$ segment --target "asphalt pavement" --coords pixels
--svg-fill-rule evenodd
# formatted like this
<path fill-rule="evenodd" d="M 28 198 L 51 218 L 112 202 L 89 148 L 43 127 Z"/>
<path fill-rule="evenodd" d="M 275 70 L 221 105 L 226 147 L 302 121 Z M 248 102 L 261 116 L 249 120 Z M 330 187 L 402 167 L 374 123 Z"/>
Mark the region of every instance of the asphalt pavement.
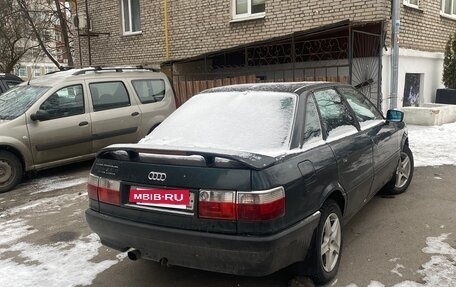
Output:
<path fill-rule="evenodd" d="M 307 278 L 292 278 L 286 270 L 261 278 L 242 277 L 201 271 L 178 267 L 163 267 L 156 263 L 143 260 L 131 261 L 112 249 L 99 246 L 85 222 L 84 211 L 87 207 L 87 198 L 84 182 L 91 164 L 85 163 L 39 173 L 36 177 L 27 181 L 11 192 L 0 194 L 0 222 L 4 227 L 0 227 L 0 285 L 10 283 L 1 277 L 6 274 L 18 278 L 28 272 L 34 286 L 68 286 L 72 285 L 107 286 L 158 286 L 162 287 L 199 286 L 314 286 Z M 431 240 L 440 236 L 451 252 L 448 258 L 454 267 L 456 258 L 456 166 L 416 167 L 414 178 L 407 192 L 394 197 L 377 195 L 343 228 L 343 251 L 339 272 L 336 279 L 326 286 L 383 286 L 392 286 L 408 280 L 417 284 L 412 286 L 437 286 L 431 275 L 439 277 L 439 269 L 431 269 L 427 267 L 435 254 L 425 250 Z M 40 257 L 27 258 L 26 247 L 31 245 L 49 252 L 45 260 Z M 64 257 L 59 270 L 66 278 L 54 276 L 47 270 L 55 267 L 47 261 L 61 262 L 51 254 L 56 250 L 55 256 Z M 450 268 L 446 280 L 456 287 L 456 273 Z M 94 254 L 83 261 L 89 251 Z M 41 280 L 39 276 L 47 276 L 48 281 Z M 23 234 L 14 234 L 14 230 L 21 230 Z M 14 269 L 23 271 L 15 276 Z M 38 265 L 31 266 L 30 259 Z M 84 251 L 84 242 L 89 250 Z M 14 260 L 14 268 L 10 268 Z M 8 236 L 14 239 L 8 241 Z"/>

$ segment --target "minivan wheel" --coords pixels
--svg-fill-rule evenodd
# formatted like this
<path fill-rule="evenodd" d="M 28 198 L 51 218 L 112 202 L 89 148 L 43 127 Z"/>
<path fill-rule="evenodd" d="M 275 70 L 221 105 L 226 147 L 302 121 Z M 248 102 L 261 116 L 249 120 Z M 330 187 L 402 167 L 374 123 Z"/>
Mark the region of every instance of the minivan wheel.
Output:
<path fill-rule="evenodd" d="M 401 152 L 400 161 L 392 178 L 386 186 L 385 191 L 386 193 L 394 195 L 399 194 L 405 192 L 411 182 L 413 176 L 414 170 L 414 160 L 413 155 L 409 147 L 405 146 Z"/>
<path fill-rule="evenodd" d="M 321 215 L 313 247 L 314 269 L 311 275 L 314 283 L 322 285 L 327 283 L 336 276 L 339 266 L 341 257 L 342 245 L 341 211 L 340 208 L 336 202 L 332 200 L 327 200 L 321 208 Z"/>
<path fill-rule="evenodd" d="M 17 157 L 10 152 L 2 150 L 4 151 L 0 151 L 0 193 L 8 191 L 15 187 L 21 180 L 23 175 L 23 168 L 21 163 Z"/>

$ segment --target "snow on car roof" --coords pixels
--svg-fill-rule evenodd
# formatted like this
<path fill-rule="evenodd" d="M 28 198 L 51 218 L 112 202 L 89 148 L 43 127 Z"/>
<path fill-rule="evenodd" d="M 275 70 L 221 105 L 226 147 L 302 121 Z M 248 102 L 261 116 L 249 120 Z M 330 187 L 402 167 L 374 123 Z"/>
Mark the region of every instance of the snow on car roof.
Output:
<path fill-rule="evenodd" d="M 213 92 L 227 92 L 240 91 L 242 92 L 251 90 L 252 91 L 269 91 L 290 93 L 294 93 L 301 89 L 309 87 L 313 87 L 321 85 L 335 84 L 339 85 L 339 83 L 323 82 L 277 82 L 273 83 L 263 83 L 243 84 L 233 85 L 214 88 L 205 91 L 202 93 Z"/>

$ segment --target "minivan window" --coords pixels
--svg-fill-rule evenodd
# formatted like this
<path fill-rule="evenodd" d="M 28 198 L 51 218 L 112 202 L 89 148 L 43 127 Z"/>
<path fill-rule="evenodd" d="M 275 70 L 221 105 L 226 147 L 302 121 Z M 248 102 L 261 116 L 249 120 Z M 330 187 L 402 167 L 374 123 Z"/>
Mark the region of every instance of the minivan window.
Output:
<path fill-rule="evenodd" d="M 14 88 L 0 95 L 0 119 L 5 120 L 11 120 L 25 113 L 25 111 L 35 103 L 44 93 L 50 89 L 50 87 L 44 86 L 38 86 L 22 85 Z"/>
<path fill-rule="evenodd" d="M 82 85 L 73 85 L 61 89 L 52 94 L 48 99 L 41 104 L 40 109 L 49 113 L 50 119 L 53 119 L 82 114 L 85 112 L 84 107 L 84 103 L 83 90 Z"/>
<path fill-rule="evenodd" d="M 133 80 L 132 83 L 136 93 L 138 96 L 142 104 L 158 102 L 164 99 L 165 93 L 165 82 L 160 79 L 152 80 L 154 79 L 145 79 L 143 80 Z"/>
<path fill-rule="evenodd" d="M 128 93 L 123 82 L 107 82 L 93 83 L 89 84 L 90 91 L 92 99 L 94 111 L 98 111 L 116 108 L 130 106 L 130 101 Z"/>

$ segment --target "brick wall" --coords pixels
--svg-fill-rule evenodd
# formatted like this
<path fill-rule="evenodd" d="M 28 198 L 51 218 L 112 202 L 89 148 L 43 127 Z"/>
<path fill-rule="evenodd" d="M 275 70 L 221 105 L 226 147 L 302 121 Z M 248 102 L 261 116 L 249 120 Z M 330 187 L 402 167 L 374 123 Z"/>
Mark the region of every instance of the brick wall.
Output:
<path fill-rule="evenodd" d="M 411 8 L 412 7 L 402 6 L 401 13 L 400 47 L 405 48 L 433 52 L 443 52 L 449 35 L 456 31 L 456 20 L 453 20 L 440 16 L 441 1 L 433 0 L 421 0 L 420 2 L 419 9 Z"/>
<path fill-rule="evenodd" d="M 266 18 L 241 22 L 231 23 L 231 0 L 223 0 L 203 1 L 199 0 L 169 0 L 169 43 L 170 59 L 180 59 L 256 41 L 317 27 L 348 19 L 354 21 L 387 21 L 386 29 L 390 30 L 390 17 L 391 9 L 389 0 L 310 0 L 306 1 L 288 0 L 266 0 Z M 92 65 L 128 65 L 160 63 L 165 60 L 163 1 L 141 1 L 141 21 L 142 35 L 122 36 L 120 0 L 89 1 L 89 13 L 92 19 L 94 32 L 111 33 L 91 38 L 92 54 Z M 429 51 L 443 51 L 449 32 L 456 30 L 456 22 L 439 16 L 440 1 L 423 0 L 419 10 L 407 7 L 402 7 L 401 43 L 401 47 Z M 81 39 L 84 60 L 83 65 L 87 65 L 87 37 Z M 75 63 L 79 64 L 79 54 L 77 50 Z M 390 32 L 387 32 L 387 43 L 389 47 Z"/>

